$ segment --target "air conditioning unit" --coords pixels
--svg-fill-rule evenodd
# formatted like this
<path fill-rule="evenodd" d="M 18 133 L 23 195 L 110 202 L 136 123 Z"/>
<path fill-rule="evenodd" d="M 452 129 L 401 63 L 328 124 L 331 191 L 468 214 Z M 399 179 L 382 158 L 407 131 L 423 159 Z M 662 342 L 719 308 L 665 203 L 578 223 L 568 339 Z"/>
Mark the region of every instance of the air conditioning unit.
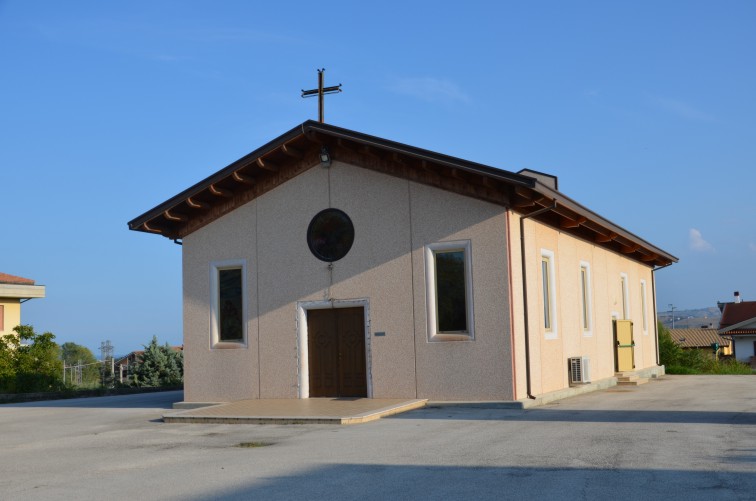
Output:
<path fill-rule="evenodd" d="M 569 379 L 570 385 L 585 384 L 590 383 L 591 380 L 590 375 L 590 359 L 587 357 L 570 357 L 568 361 Z"/>

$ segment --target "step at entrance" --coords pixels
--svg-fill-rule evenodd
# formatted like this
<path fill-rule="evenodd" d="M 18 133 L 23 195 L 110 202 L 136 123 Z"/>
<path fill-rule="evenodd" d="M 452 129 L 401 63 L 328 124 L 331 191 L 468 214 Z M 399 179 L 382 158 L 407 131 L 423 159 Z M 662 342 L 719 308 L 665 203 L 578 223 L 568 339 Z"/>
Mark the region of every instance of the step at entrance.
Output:
<path fill-rule="evenodd" d="M 649 378 L 640 377 L 636 374 L 632 372 L 616 372 L 617 382 L 618 385 L 627 386 L 635 386 L 647 383 L 649 382 Z"/>

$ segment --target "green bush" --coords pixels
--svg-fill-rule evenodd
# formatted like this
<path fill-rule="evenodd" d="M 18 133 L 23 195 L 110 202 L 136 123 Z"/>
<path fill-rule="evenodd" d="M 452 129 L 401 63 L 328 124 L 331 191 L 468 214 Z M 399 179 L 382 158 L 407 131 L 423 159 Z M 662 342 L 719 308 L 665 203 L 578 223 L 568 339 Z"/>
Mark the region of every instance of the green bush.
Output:
<path fill-rule="evenodd" d="M 62 378 L 62 362 L 59 357 L 59 346 L 53 341 L 55 337 L 51 332 L 36 334 L 32 326 L 28 325 L 19 325 L 12 330 L 16 333 L 0 337 L 0 392 L 7 393 L 20 393 L 57 391 L 63 389 Z"/>
<path fill-rule="evenodd" d="M 183 353 L 174 351 L 167 343 L 162 346 L 158 345 L 157 339 L 154 335 L 149 345 L 145 346 L 145 350 L 134 369 L 133 376 L 133 385 L 139 387 L 179 386 L 183 384 Z"/>

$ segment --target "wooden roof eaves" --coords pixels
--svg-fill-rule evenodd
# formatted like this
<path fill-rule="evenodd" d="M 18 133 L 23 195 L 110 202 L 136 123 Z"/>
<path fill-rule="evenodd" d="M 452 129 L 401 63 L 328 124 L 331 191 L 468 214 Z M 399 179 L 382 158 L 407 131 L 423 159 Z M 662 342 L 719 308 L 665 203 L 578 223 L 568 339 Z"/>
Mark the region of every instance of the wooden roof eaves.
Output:
<path fill-rule="evenodd" d="M 533 178 L 517 174 L 469 161 L 346 129 L 308 120 L 262 146 L 150 210 L 128 222 L 129 229 L 160 234 L 169 238 L 177 238 L 170 230 L 150 228 L 149 223 L 162 216 L 188 200 L 207 190 L 216 183 L 228 178 L 241 169 L 254 164 L 262 157 L 301 137 L 318 142 L 318 133 L 330 137 L 344 139 L 382 150 L 410 156 L 418 159 L 499 180 L 511 184 L 527 187 L 533 187 L 535 182 Z"/>
<path fill-rule="evenodd" d="M 225 167 L 150 210 L 128 222 L 129 229 L 137 230 L 145 223 L 174 208 L 181 203 L 194 196 L 206 190 L 211 185 L 227 178 L 240 169 L 255 164 L 257 159 L 275 150 L 303 133 L 303 123 L 285 133 Z"/>
<path fill-rule="evenodd" d="M 635 250 L 643 249 L 646 254 L 659 256 L 652 261 L 659 266 L 675 263 L 679 261 L 677 257 L 661 249 L 614 223 L 606 219 L 560 192 L 553 189 L 536 180 L 534 188 L 531 189 L 543 198 L 551 202 L 555 201 L 561 206 L 566 208 L 577 215 L 586 218 L 586 222 L 590 222 L 592 226 L 597 226 L 606 229 L 607 233 L 612 236 L 611 241 L 620 238 L 639 247 Z"/>
<path fill-rule="evenodd" d="M 476 174 L 518 185 L 532 188 L 535 184 L 534 178 L 474 162 L 389 140 L 330 125 L 312 121 L 308 121 L 301 125 L 309 131 L 322 133 L 329 136 L 348 140 L 389 152 L 406 155 L 414 158 Z"/>

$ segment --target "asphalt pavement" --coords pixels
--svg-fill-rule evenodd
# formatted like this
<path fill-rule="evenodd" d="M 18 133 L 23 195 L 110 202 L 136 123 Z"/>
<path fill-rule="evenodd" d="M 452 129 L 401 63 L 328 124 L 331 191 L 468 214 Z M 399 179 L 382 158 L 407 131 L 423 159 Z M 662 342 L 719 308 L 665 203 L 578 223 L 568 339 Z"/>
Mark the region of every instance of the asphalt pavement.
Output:
<path fill-rule="evenodd" d="M 602 499 L 726 500 L 756 498 L 756 376 L 666 376 L 639 387 L 616 387 L 525 410 L 483 408 L 436 405 L 362 425 L 276 425 L 166 424 L 159 419 L 172 403 L 183 399 L 181 392 L 174 392 L 0 405 L 0 500 L 110 499 L 114 500 L 349 499 Z"/>

